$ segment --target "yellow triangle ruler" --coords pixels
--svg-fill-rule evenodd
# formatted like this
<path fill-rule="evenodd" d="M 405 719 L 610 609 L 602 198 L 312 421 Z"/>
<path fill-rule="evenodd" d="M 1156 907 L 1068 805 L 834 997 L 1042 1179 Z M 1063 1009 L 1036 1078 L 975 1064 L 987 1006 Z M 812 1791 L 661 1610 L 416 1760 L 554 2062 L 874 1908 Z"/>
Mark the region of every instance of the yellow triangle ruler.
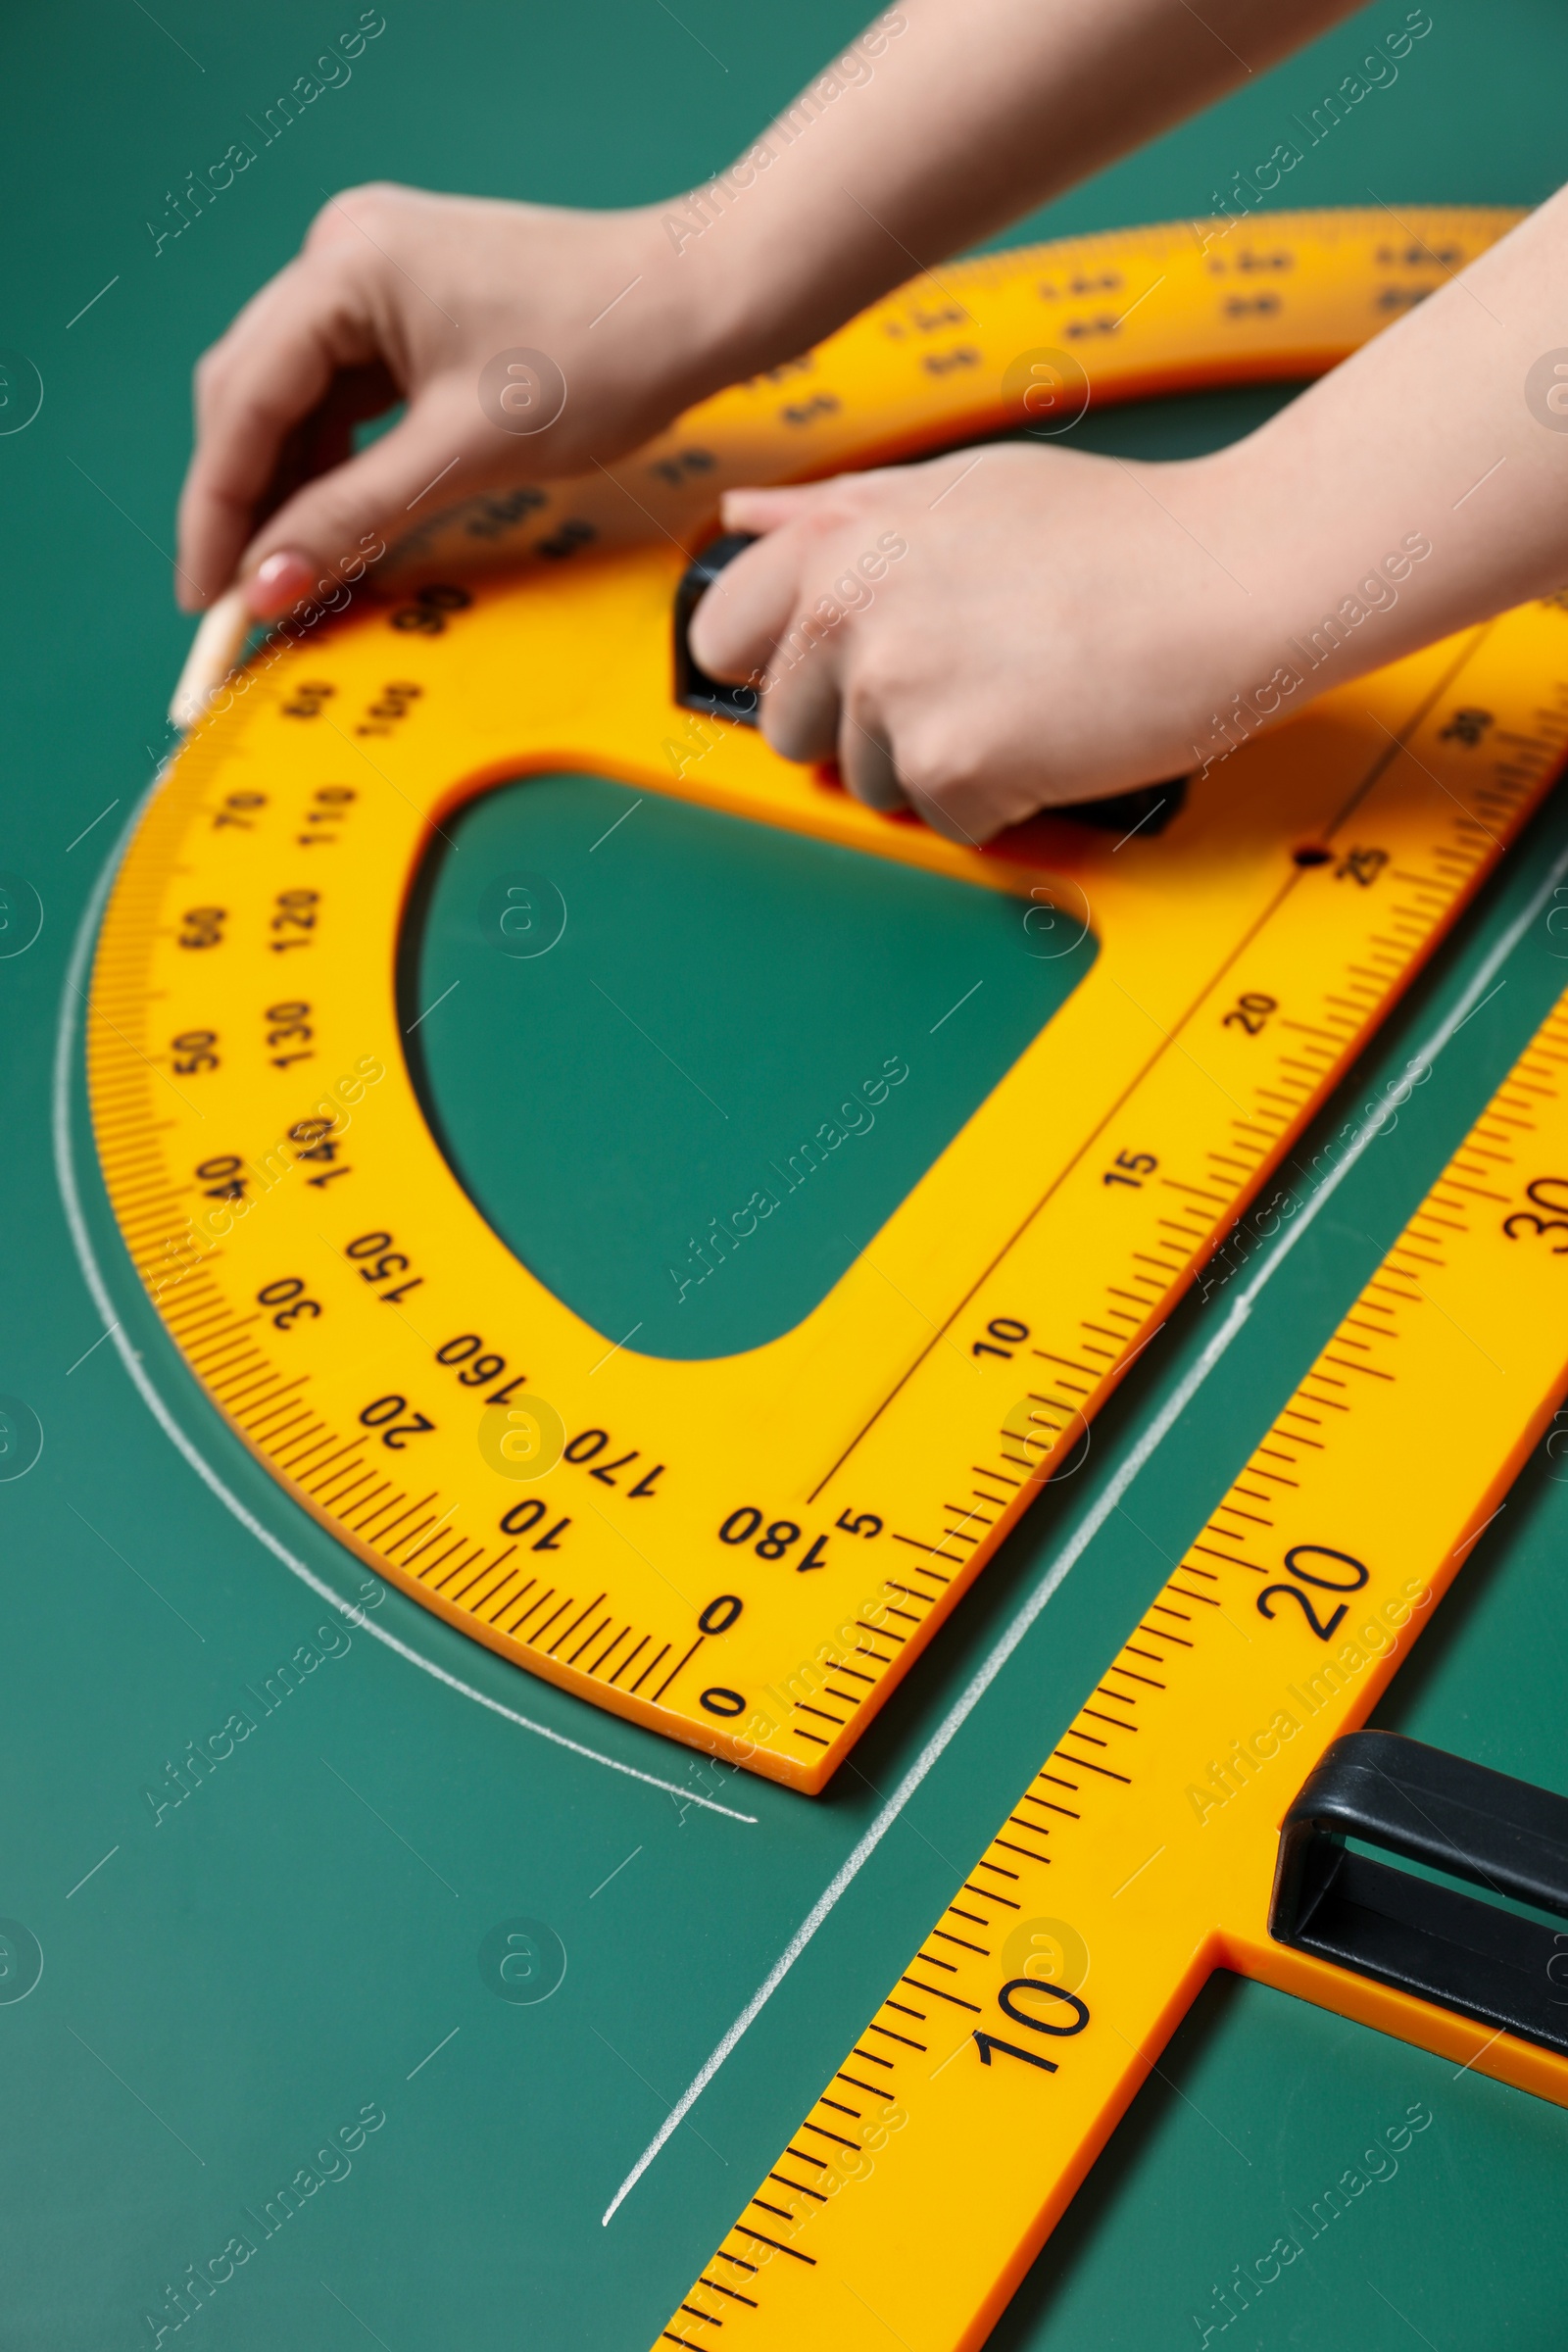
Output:
<path fill-rule="evenodd" d="M 1568 2055 L 1276 1941 L 1267 1925 L 1283 1816 L 1330 1742 L 1364 1721 L 1552 1415 L 1568 1372 L 1568 995 L 1560 1001 L 1062 1734 L 669 2321 L 660 2343 L 753 2352 L 813 2344 L 876 2352 L 893 2339 L 917 2352 L 965 2352 L 981 2343 L 1205 1979 L 1225 1966 L 1567 2106 Z"/>

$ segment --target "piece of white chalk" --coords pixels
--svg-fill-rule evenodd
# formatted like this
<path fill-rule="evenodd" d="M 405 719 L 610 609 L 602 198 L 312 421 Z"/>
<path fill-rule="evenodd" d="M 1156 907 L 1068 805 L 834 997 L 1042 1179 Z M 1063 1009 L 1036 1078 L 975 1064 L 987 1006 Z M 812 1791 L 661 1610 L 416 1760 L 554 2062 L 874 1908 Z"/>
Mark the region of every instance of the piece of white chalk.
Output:
<path fill-rule="evenodd" d="M 203 715 L 214 694 L 234 668 L 253 621 L 242 587 L 236 585 L 218 598 L 201 618 L 170 705 L 170 722 L 182 730 L 190 728 Z"/>

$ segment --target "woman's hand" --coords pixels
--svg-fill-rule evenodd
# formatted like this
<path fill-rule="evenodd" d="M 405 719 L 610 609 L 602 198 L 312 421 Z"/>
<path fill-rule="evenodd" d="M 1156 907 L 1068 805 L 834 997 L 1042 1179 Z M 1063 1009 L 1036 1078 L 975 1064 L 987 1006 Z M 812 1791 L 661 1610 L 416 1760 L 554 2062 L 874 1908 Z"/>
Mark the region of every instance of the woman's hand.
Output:
<path fill-rule="evenodd" d="M 810 488 L 732 491 L 723 502 L 726 528 L 767 534 L 731 564 L 703 599 L 692 625 L 693 654 L 710 675 L 761 678 L 761 730 L 775 750 L 798 761 L 836 757 L 848 788 L 875 808 L 910 803 L 938 831 L 975 843 L 1046 807 L 1100 797 L 1190 770 L 1208 755 L 1211 713 L 1269 674 L 1274 655 L 1259 668 L 1270 601 L 1259 582 L 1243 580 L 1242 452 L 1174 465 L 1137 465 L 1051 448 L 999 445 L 919 465 L 846 476 Z"/>
<path fill-rule="evenodd" d="M 1556 592 L 1568 569 L 1568 428 L 1554 402 L 1568 371 L 1562 290 L 1568 244 L 1568 190 L 1561 191 L 1409 315 L 1366 344 L 1241 443 L 1201 460 L 1141 466 L 1048 446 L 1004 445 L 801 489 L 732 491 L 723 503 L 726 526 L 766 535 L 721 573 L 693 617 L 692 652 L 712 675 L 764 678 L 763 734 L 790 759 L 838 758 L 849 787 L 876 807 L 906 799 L 937 828 L 976 842 L 1045 807 L 1103 796 L 1210 764 L 1323 693 L 1527 599 Z"/>
<path fill-rule="evenodd" d="M 916 252 L 933 260 L 962 248 L 1159 130 L 1348 11 L 1353 0 L 1211 0 L 1201 24 L 1183 0 L 908 0 L 883 11 L 730 168 L 705 186 L 635 211 L 592 213 L 431 195 L 386 183 L 355 188 L 327 202 L 296 260 L 249 304 L 197 369 L 197 446 L 179 510 L 178 594 L 188 610 L 209 604 L 240 574 L 256 614 L 268 618 L 409 529 L 427 494 L 441 503 L 612 462 L 696 400 L 808 348 L 905 275 Z M 552 365 L 540 387 L 518 378 L 505 430 L 480 408 L 480 375 L 493 359 L 541 351 Z M 360 456 L 349 458 L 349 427 L 403 398 L 407 417 Z M 566 402 L 556 421 L 517 432 L 549 410 L 560 377 Z"/>
<path fill-rule="evenodd" d="M 239 572 L 258 615 L 270 618 L 347 564 L 363 570 L 362 545 L 395 540 L 426 492 L 439 490 L 437 504 L 611 460 L 657 430 L 724 372 L 710 349 L 726 322 L 711 281 L 679 258 L 658 210 L 596 214 L 434 195 L 391 185 L 367 185 L 330 200 L 313 223 L 302 254 L 254 298 L 196 369 L 197 441 L 179 508 L 179 595 L 189 610 L 213 600 Z M 403 399 L 406 416 L 359 455 L 349 456 L 350 426 Z M 521 350 L 545 354 L 550 369 L 523 365 L 508 378 L 503 356 Z"/>

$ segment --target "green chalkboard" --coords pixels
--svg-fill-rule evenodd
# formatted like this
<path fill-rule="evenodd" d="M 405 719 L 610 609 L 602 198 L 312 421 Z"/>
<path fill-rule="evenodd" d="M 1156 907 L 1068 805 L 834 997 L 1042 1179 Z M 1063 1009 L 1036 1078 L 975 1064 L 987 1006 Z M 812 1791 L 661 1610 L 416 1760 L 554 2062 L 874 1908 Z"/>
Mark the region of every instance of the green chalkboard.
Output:
<path fill-rule="evenodd" d="M 858 22 L 853 9 L 591 0 L 573 11 L 386 6 L 384 33 L 176 242 L 155 237 L 186 173 L 222 153 L 353 18 L 292 0 L 251 12 L 68 0 L 6 22 L 0 345 L 42 381 L 37 416 L 0 438 L 5 665 L 0 837 L 7 907 L 42 910 L 36 938 L 0 957 L 0 1449 L 4 1838 L 0 1840 L 1 2340 L 25 2352 L 206 2342 L 213 2350 L 641 2352 L 872 2003 L 1568 974 L 1544 912 L 1524 925 L 1490 999 L 1259 1298 L 1250 1322 L 932 1770 L 913 1781 L 928 1740 L 1046 1575 L 1080 1515 L 1215 1330 L 1227 1290 L 1193 1298 L 1102 1420 L 1080 1475 L 1045 1498 L 819 1802 L 717 1769 L 517 1674 L 363 1573 L 272 1486 L 204 1403 L 136 1291 L 97 1181 L 81 1086 L 79 1013 L 95 889 L 169 740 L 162 712 L 189 633 L 168 592 L 192 360 L 297 241 L 324 191 L 370 177 L 599 206 L 684 188 L 721 164 Z M 665 804 L 641 808 L 590 854 L 626 794 L 582 777 L 493 794 L 427 890 L 405 964 L 425 1004 L 460 978 L 427 1042 L 423 1082 L 461 1174 L 500 1229 L 612 1338 L 642 1313 L 670 1354 L 718 1352 L 789 1321 L 944 1141 L 1074 977 L 1019 963 L 1003 907 L 982 897 Z M 1264 1990 L 1215 1980 L 997 2332 L 1010 2352 L 1200 2345 L 1220 2289 L 1413 2104 L 1433 2120 L 1223 2337 L 1266 2352 L 1557 2351 L 1567 2280 L 1568 2121 L 1555 2110 Z M 1293 204 L 1541 199 L 1564 172 L 1568 24 L 1547 0 L 1465 0 L 1291 177 Z M 1562 1464 L 1541 1458 L 1466 1569 L 1381 1720 L 1565 1790 Z M 835 1202 L 784 1233 L 778 1262 L 672 1306 L 668 1254 L 873 1054 L 930 1054 L 930 1096 L 860 1141 Z M 1386 25 L 1376 8 L 1053 208 L 1018 236 L 1199 214 Z M 464 859 L 563 867 L 573 919 L 626 980 L 625 1007 L 732 1117 L 723 1123 L 560 959 L 527 1003 L 473 967 Z M 1334 1109 L 1337 1126 L 1432 1028 L 1568 843 L 1560 794 Z M 657 2132 L 870 1827 L 882 1837 L 672 2137 L 602 2222 Z M 1100 445 L 1172 455 L 1245 429 L 1261 410 L 1240 394 L 1103 419 Z M 968 1016 L 933 1036 L 946 961 L 986 977 Z"/>

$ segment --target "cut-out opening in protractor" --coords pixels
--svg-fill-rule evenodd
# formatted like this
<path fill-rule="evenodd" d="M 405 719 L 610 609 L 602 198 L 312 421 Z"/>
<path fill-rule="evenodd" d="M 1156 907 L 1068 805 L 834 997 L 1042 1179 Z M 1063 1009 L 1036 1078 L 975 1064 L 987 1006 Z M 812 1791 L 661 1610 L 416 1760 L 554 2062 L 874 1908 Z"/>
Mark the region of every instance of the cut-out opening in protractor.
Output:
<path fill-rule="evenodd" d="M 1015 903 L 954 881 L 578 773 L 494 785 L 442 827 L 414 886 L 399 941 L 399 1005 L 412 1081 L 449 1166 L 510 1250 L 609 1343 L 677 1361 L 736 1354 L 792 1329 L 816 1305 L 1089 969 L 1098 948 L 1072 924 L 1048 941 Z M 1108 454 L 1173 461 L 1201 455 L 1253 431 L 1305 387 L 1293 381 L 1175 393 L 1089 414 L 1062 440 Z M 873 1104 L 887 1061 L 914 1073 Z"/>
<path fill-rule="evenodd" d="M 688 1359 L 737 1354 L 793 1329 L 827 1293 L 1085 976 L 1098 953 L 1093 932 L 1001 894 L 584 774 L 560 773 L 491 789 L 443 826 L 407 906 L 400 946 L 400 1018 L 416 1091 L 450 1168 L 510 1250 L 593 1329 L 644 1355 Z"/>

